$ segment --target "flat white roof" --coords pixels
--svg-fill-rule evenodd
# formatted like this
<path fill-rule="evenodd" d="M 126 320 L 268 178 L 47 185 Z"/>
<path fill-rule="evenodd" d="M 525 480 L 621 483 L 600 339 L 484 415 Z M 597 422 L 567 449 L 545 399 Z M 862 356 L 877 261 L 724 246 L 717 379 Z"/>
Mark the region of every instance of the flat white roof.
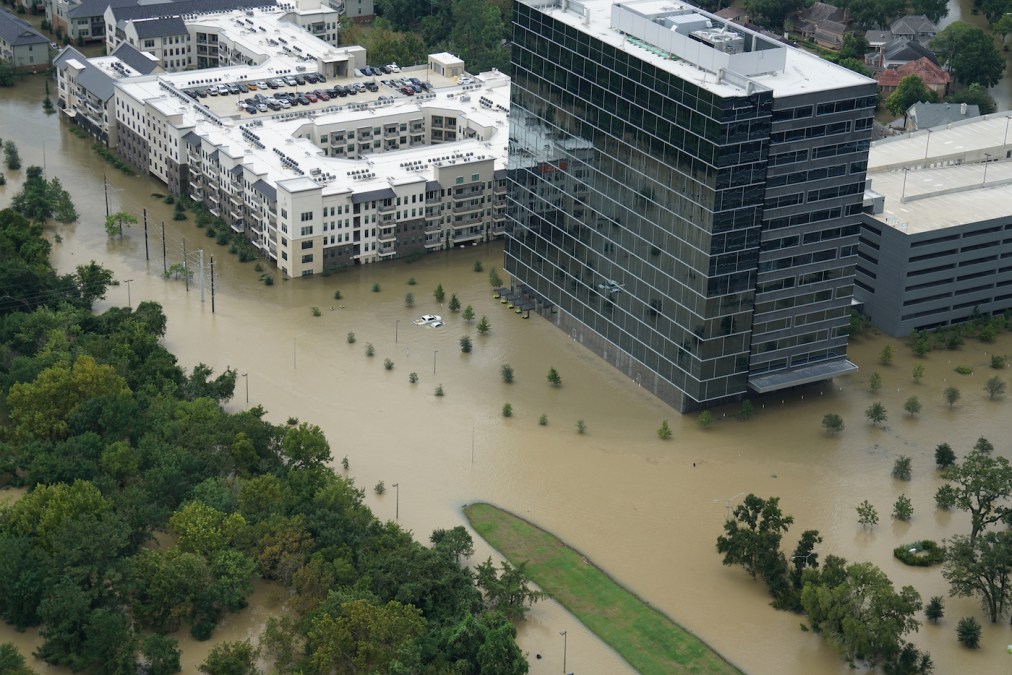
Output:
<path fill-rule="evenodd" d="M 1012 111 L 1004 111 L 980 117 L 972 118 L 938 127 L 886 138 L 872 143 L 868 161 L 868 173 L 898 169 L 906 166 L 913 167 L 962 160 L 969 154 L 976 160 L 983 159 L 982 153 L 991 152 L 994 157 L 1004 156 L 1012 141 Z"/>
<path fill-rule="evenodd" d="M 690 5 L 673 0 L 636 0 L 626 3 L 617 3 L 612 0 L 567 0 L 567 10 L 558 5 L 549 5 L 535 0 L 527 3 L 553 18 L 680 77 L 723 97 L 740 96 L 747 94 L 745 85 L 725 78 L 719 80 L 715 73 L 707 71 L 685 58 L 672 59 L 637 44 L 612 26 L 612 7 L 617 4 L 627 4 L 638 13 L 651 14 L 687 10 L 702 16 L 718 29 L 726 25 L 734 32 L 769 43 L 771 39 Z M 796 48 L 777 43 L 785 52 L 786 65 L 780 70 L 747 78 L 760 85 L 772 89 L 774 97 L 780 97 L 872 83 L 871 79 Z"/>

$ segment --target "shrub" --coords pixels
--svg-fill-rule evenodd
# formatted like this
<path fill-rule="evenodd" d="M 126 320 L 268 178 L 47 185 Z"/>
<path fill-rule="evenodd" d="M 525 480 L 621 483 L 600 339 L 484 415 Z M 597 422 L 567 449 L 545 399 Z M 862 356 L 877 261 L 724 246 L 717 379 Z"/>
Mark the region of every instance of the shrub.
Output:
<path fill-rule="evenodd" d="M 576 424 L 578 433 L 580 434 L 584 434 L 587 428 L 583 419 L 579 419 Z"/>
<path fill-rule="evenodd" d="M 341 300 L 342 298 L 342 294 L 340 290 L 335 290 L 334 294 L 333 296 L 335 300 Z"/>
<path fill-rule="evenodd" d="M 501 373 L 502 381 L 508 384 L 513 383 L 514 379 L 514 372 L 512 367 L 508 364 L 504 364 L 501 368 Z"/>
<path fill-rule="evenodd" d="M 437 303 L 442 304 L 445 298 L 445 292 L 441 284 L 438 284 L 433 294 L 435 299 L 436 299 Z"/>
<path fill-rule="evenodd" d="M 393 369 L 394 367 L 394 362 L 390 359 L 388 358 L 384 360 L 384 366 L 385 370 L 389 371 Z"/>
<path fill-rule="evenodd" d="M 964 617 L 959 621 L 956 629 L 958 641 L 966 647 L 970 649 L 975 649 L 979 647 L 982 630 L 980 623 L 973 617 Z"/>
<path fill-rule="evenodd" d="M 869 382 L 869 388 L 872 393 L 876 393 L 880 391 L 882 386 L 882 379 L 880 374 L 876 372 L 873 372 L 870 377 Z"/>
<path fill-rule="evenodd" d="M 407 285 L 416 285 L 417 282 L 416 281 L 414 277 L 410 277 L 407 281 Z"/>
<path fill-rule="evenodd" d="M 470 353 L 472 350 L 472 342 L 470 336 L 464 336 L 460 338 L 459 342 L 462 353 Z"/>
<path fill-rule="evenodd" d="M 894 519 L 906 522 L 910 520 L 913 513 L 913 509 L 911 501 L 906 495 L 901 494 L 897 499 L 894 505 L 893 516 Z"/>
<path fill-rule="evenodd" d="M 945 469 L 954 464 L 956 457 L 954 452 L 948 443 L 940 443 L 935 450 L 935 458 L 936 464 L 939 469 Z"/>
<path fill-rule="evenodd" d="M 713 421 L 713 417 L 709 410 L 703 410 L 697 418 L 697 422 L 701 428 L 706 429 L 711 428 Z"/>
<path fill-rule="evenodd" d="M 504 403 L 502 410 L 502 416 L 507 418 L 512 416 L 512 407 L 510 403 Z"/>
<path fill-rule="evenodd" d="M 1004 355 L 992 354 L 990 361 L 990 367 L 993 369 L 1004 369 L 1006 366 L 1006 358 Z"/>
<path fill-rule="evenodd" d="M 911 479 L 911 457 L 901 455 L 901 456 L 896 459 L 891 474 L 894 479 L 908 481 Z"/>
<path fill-rule="evenodd" d="M 311 312 L 314 317 L 320 317 L 322 313 L 319 307 L 317 306 L 312 306 L 311 308 Z"/>
<path fill-rule="evenodd" d="M 374 490 L 375 494 L 380 495 L 385 494 L 385 486 L 384 481 L 380 481 L 375 485 Z"/>
<path fill-rule="evenodd" d="M 844 429 L 844 423 L 842 418 L 839 414 L 829 413 L 824 416 L 822 421 L 822 425 L 828 435 L 835 435 Z"/>
<path fill-rule="evenodd" d="M 945 549 L 932 540 L 922 540 L 894 548 L 893 553 L 895 558 L 908 566 L 928 567 L 944 563 Z"/>
<path fill-rule="evenodd" d="M 373 284 L 372 288 L 372 292 L 377 293 L 381 292 L 381 287 L 379 283 L 377 282 Z"/>
<path fill-rule="evenodd" d="M 405 297 L 405 305 L 408 307 L 413 307 L 415 301 L 413 293 L 408 292 Z"/>
<path fill-rule="evenodd" d="M 546 414 L 541 414 L 538 420 L 539 425 L 543 426 L 547 426 L 548 422 L 548 418 Z"/>
<path fill-rule="evenodd" d="M 935 623 L 944 616 L 944 609 L 943 598 L 940 596 L 933 596 L 929 601 L 925 607 L 925 617 L 931 622 Z"/>
<path fill-rule="evenodd" d="M 487 335 L 490 330 L 490 324 L 486 316 L 483 315 L 476 328 L 481 335 Z"/>
<path fill-rule="evenodd" d="M 346 339 L 348 344 L 354 344 L 356 341 L 356 337 L 354 332 L 348 332 L 347 335 Z"/>
<path fill-rule="evenodd" d="M 971 375 L 973 372 L 973 368 L 969 366 L 959 365 L 954 369 L 958 374 L 965 375 Z"/>
<path fill-rule="evenodd" d="M 554 386 L 561 386 L 562 383 L 560 375 L 554 367 L 550 367 L 547 377 L 549 383 Z"/>
<path fill-rule="evenodd" d="M 667 440 L 671 438 L 672 432 L 668 422 L 668 420 L 663 420 L 662 425 L 658 428 L 657 433 L 660 439 Z"/>
<path fill-rule="evenodd" d="M 263 280 L 264 284 L 268 286 L 272 286 L 274 283 L 273 275 L 267 274 L 263 276 Z"/>
<path fill-rule="evenodd" d="M 344 456 L 341 461 L 342 468 L 346 471 L 348 471 L 350 467 L 350 464 L 347 456 Z"/>
<path fill-rule="evenodd" d="M 753 405 L 750 400 L 746 399 L 742 401 L 740 416 L 742 420 L 746 421 L 750 419 L 753 413 Z"/>
<path fill-rule="evenodd" d="M 436 397 L 443 397 L 444 395 L 444 390 L 441 384 L 436 387 L 436 388 L 434 393 Z"/>
<path fill-rule="evenodd" d="M 418 383 L 418 374 L 415 372 L 411 372 L 409 375 L 409 383 L 414 384 Z"/>
<path fill-rule="evenodd" d="M 374 347 L 371 343 L 367 343 L 365 352 L 367 357 L 371 357 L 374 356 L 375 351 Z"/>
<path fill-rule="evenodd" d="M 448 307 L 451 312 L 458 312 L 461 307 L 461 303 L 459 299 L 456 294 L 452 294 L 448 304 Z"/>

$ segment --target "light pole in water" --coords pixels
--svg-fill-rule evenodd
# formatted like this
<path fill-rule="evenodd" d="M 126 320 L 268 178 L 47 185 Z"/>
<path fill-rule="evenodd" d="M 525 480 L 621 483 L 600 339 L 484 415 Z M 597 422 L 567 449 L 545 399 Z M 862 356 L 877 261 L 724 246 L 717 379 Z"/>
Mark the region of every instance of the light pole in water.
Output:
<path fill-rule="evenodd" d="M 565 675 L 566 671 L 567 657 L 568 646 L 567 641 L 567 631 L 560 631 L 560 635 L 563 636 L 564 640 L 563 666 L 562 671 L 564 675 Z"/>
<path fill-rule="evenodd" d="M 399 320 L 395 320 L 395 345 L 398 341 L 398 336 Z"/>
<path fill-rule="evenodd" d="M 438 350 L 434 350 L 433 363 L 433 373 L 435 376 L 436 372 L 436 355 L 438 354 Z"/>
<path fill-rule="evenodd" d="M 728 518 L 730 519 L 731 515 L 731 502 L 737 498 L 745 494 L 744 492 L 740 492 L 735 495 L 725 499 L 721 498 L 714 499 L 713 502 L 725 502 L 727 511 Z"/>
<path fill-rule="evenodd" d="M 128 308 L 132 310 L 131 289 L 130 285 L 134 279 L 128 279 L 123 281 L 126 284 L 128 293 Z"/>
<path fill-rule="evenodd" d="M 248 373 L 242 373 L 242 377 L 244 378 L 245 384 L 245 389 L 246 403 L 248 406 L 249 400 L 249 396 L 248 377 Z"/>
<path fill-rule="evenodd" d="M 399 521 L 399 483 L 396 483 L 391 486 L 394 487 L 396 491 L 395 496 L 395 521 Z"/>

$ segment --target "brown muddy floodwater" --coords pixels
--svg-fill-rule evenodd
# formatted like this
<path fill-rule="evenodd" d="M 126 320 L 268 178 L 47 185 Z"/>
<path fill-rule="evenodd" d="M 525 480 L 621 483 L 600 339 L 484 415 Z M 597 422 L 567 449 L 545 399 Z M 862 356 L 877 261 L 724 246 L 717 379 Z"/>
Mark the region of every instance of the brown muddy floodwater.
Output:
<path fill-rule="evenodd" d="M 933 508 L 935 445 L 946 440 L 961 454 L 983 435 L 1008 455 L 1011 401 L 987 401 L 983 389 L 990 351 L 1012 352 L 1012 339 L 928 355 L 924 381 L 914 385 L 910 376 L 914 360 L 905 346 L 879 335 L 857 340 L 850 351 L 861 373 L 788 394 L 755 401 L 755 417 L 746 423 L 719 409 L 712 429 L 701 431 L 692 417 L 681 417 L 535 314 L 525 321 L 491 298 L 487 275 L 471 270 L 477 258 L 488 268 L 502 265 L 500 244 L 426 257 L 412 264 L 396 262 L 264 287 L 250 264 L 241 265 L 188 222 L 171 222 L 169 209 L 150 195 L 165 188 L 146 178 L 127 178 L 109 169 L 111 209 L 139 213 L 146 206 L 152 223 L 166 222 L 170 263 L 180 260 L 185 237 L 192 264 L 199 246 L 216 258 L 216 313 L 193 286 L 161 278 L 161 241 L 151 237 L 151 262 L 145 262 L 142 228 L 131 228 L 123 242 L 108 242 L 103 230 L 102 162 L 53 118 L 40 114 L 41 80 L 34 80 L 0 97 L 0 138 L 17 138 L 25 164 L 42 164 L 44 141 L 48 175 L 61 177 L 83 216 L 76 225 L 51 228 L 62 236 L 53 260 L 62 272 L 95 258 L 132 284 L 111 288 L 104 305 L 158 301 L 170 319 L 166 344 L 188 368 L 200 362 L 249 374 L 238 381 L 234 409 L 254 404 L 264 404 L 275 422 L 292 416 L 321 425 L 332 444 L 336 464 L 347 455 L 352 474 L 378 518 L 393 519 L 399 497 L 400 523 L 425 542 L 433 529 L 463 524 L 462 505 L 483 499 L 515 512 L 563 538 L 640 596 L 697 634 L 746 672 L 794 674 L 851 672 L 818 636 L 799 630 L 800 617 L 770 609 L 764 589 L 739 570 L 722 567 L 714 547 L 730 502 L 743 493 L 780 496 L 783 509 L 796 517 L 792 536 L 814 527 L 825 537 L 820 553 L 873 561 L 898 584 L 913 584 L 924 598 L 948 593 L 938 569 L 908 569 L 892 559 L 891 549 L 903 543 L 969 531 L 968 517 L 938 512 Z M 534 675 L 561 672 L 564 630 L 568 632 L 567 669 L 585 675 L 632 672 L 618 657 L 550 600 L 537 605 L 519 633 Z M 931 652 L 937 672 L 1003 673 L 1012 667 L 1009 624 L 986 625 L 980 651 L 959 649 L 953 628 L 961 615 L 982 616 L 974 601 L 947 598 L 945 620 L 923 628 L 911 639 Z M 215 641 L 256 635 L 270 613 L 284 611 L 284 591 L 263 583 L 247 608 L 215 633 Z M 437 283 L 491 321 L 491 333 L 484 337 L 432 298 Z M 860 530 L 854 508 L 866 498 L 878 508 L 882 523 L 869 533 Z M 196 644 L 183 633 L 185 672 L 194 672 L 213 642 Z M 891 523 L 892 504 L 901 492 L 912 498 L 915 512 L 911 523 Z M 913 457 L 913 481 L 901 484 L 890 477 L 891 465 L 901 453 Z M 884 428 L 870 427 L 862 412 L 875 399 L 884 402 L 890 417 Z M 835 439 L 822 434 L 821 419 L 828 411 L 842 415 L 847 429 Z M 448 324 L 440 329 L 412 326 L 411 320 L 424 313 L 441 313 Z M 0 641 L 12 639 L 28 654 L 39 638 L 2 628 Z M 942 388 L 954 383 L 963 391 L 962 401 L 951 411 L 942 403 Z M 916 393 L 925 407 L 916 420 L 902 415 L 902 401 Z M 0 189 L 0 206 L 16 192 L 24 172 L 8 172 L 9 186 Z M 898 354 L 890 367 L 877 364 L 877 354 L 890 343 Z M 867 390 L 868 376 L 878 370 L 884 390 L 875 398 Z M 515 384 L 502 384 L 498 371 L 505 362 L 515 367 Z M 553 390 L 544 379 L 550 366 L 559 370 L 564 386 Z M 674 431 L 671 441 L 659 441 L 655 431 L 666 418 Z M 471 334 L 474 353 L 461 354 L 458 339 Z M 970 377 L 954 373 L 956 364 L 975 367 Z M 475 561 L 493 553 L 477 541 Z M 380 498 L 371 489 L 380 479 L 389 487 Z M 500 416 L 505 402 L 513 404 L 513 418 Z M 60 672 L 36 661 L 32 665 L 42 673 Z M 415 294 L 415 307 L 404 306 L 407 292 Z M 575 432 L 580 418 L 586 422 L 586 435 Z M 371 359 L 364 354 L 368 342 L 377 350 Z M 432 395 L 441 383 L 446 397 Z"/>

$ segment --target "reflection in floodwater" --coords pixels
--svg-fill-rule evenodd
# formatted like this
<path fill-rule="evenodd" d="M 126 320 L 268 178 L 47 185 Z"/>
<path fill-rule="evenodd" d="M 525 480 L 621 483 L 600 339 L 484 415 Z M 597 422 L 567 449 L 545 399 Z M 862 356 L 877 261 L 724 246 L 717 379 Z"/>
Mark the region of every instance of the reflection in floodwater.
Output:
<path fill-rule="evenodd" d="M 173 222 L 170 208 L 150 196 L 165 189 L 149 179 L 110 173 L 112 209 L 138 213 L 147 206 L 153 233 L 164 219 L 170 256 L 202 249 L 216 257 L 216 312 L 196 289 L 161 277 L 160 245 L 152 236 L 152 261 L 145 264 L 143 230 L 135 225 L 121 242 L 107 240 L 103 228 L 102 164 L 86 142 L 72 137 L 54 118 L 36 114 L 42 80 L 32 80 L 0 99 L 0 138 L 18 137 L 25 166 L 42 163 L 42 141 L 46 143 L 47 171 L 63 181 L 84 217 L 77 224 L 60 228 L 53 260 L 62 272 L 95 258 L 131 282 L 131 300 L 162 303 L 169 320 L 166 344 L 188 368 L 203 360 L 219 371 L 229 365 L 248 375 L 250 405 L 264 405 L 277 423 L 291 415 L 320 424 L 331 440 L 336 468 L 344 455 L 367 503 L 382 520 L 395 518 L 395 494 L 375 495 L 369 488 L 380 480 L 399 484 L 399 522 L 424 542 L 433 529 L 464 523 L 460 506 L 481 499 L 516 512 L 576 547 L 624 585 L 700 636 L 743 670 L 758 673 L 846 673 L 851 671 L 819 637 L 799 630 L 800 616 L 772 610 L 763 588 L 738 569 L 722 567 L 714 546 L 727 510 L 741 492 L 780 496 L 782 508 L 797 519 L 784 545 L 807 528 L 819 529 L 825 540 L 819 552 L 875 562 L 899 585 L 912 584 L 924 598 L 948 593 L 938 569 L 907 568 L 891 558 L 893 547 L 922 538 L 937 539 L 969 530 L 965 514 L 936 512 L 932 497 L 939 483 L 933 464 L 934 447 L 946 440 L 962 455 L 980 435 L 991 439 L 1000 453 L 1009 453 L 1009 401 L 988 401 L 982 385 L 991 375 L 988 352 L 1012 353 L 1012 335 L 990 346 L 971 341 L 960 350 L 931 353 L 924 361 L 927 376 L 917 385 L 909 377 L 915 360 L 906 347 L 880 336 L 855 340 L 850 352 L 861 373 L 755 402 L 755 415 L 746 423 L 735 418 L 735 409 L 714 410 L 714 427 L 702 431 L 692 416 L 681 417 L 533 312 L 526 321 L 492 298 L 487 271 L 502 264 L 502 248 L 494 245 L 429 256 L 413 264 L 394 263 L 263 286 L 251 264 L 241 265 L 188 221 Z M 568 670 L 586 675 L 629 672 L 627 667 L 555 603 L 538 603 L 519 635 L 534 674 L 560 672 L 563 654 L 561 630 L 567 631 Z M 985 624 L 982 649 L 972 653 L 957 646 L 953 625 L 963 615 L 982 617 L 975 601 L 946 598 L 946 618 L 938 625 L 925 625 L 911 640 L 931 652 L 938 672 L 1004 672 L 1008 665 L 1009 626 Z M 284 590 L 260 583 L 249 607 L 216 631 L 215 640 L 234 640 L 257 634 L 270 613 L 284 607 Z M 492 323 L 487 337 L 434 300 L 433 292 L 438 283 Z M 183 631 L 184 672 L 194 672 L 214 642 L 196 643 Z M 890 523 L 885 516 L 901 492 L 912 498 L 915 513 L 909 523 Z M 867 498 L 884 517 L 874 531 L 861 531 L 854 508 Z M 27 654 L 38 644 L 37 633 L 1 628 L 0 641 L 12 640 Z M 890 416 L 883 429 L 868 425 L 863 412 L 875 399 L 883 402 Z M 913 481 L 898 484 L 889 472 L 900 453 L 913 460 Z M 835 439 L 823 435 L 820 422 L 828 411 L 841 415 L 847 428 Z M 962 401 L 951 411 L 942 400 L 941 389 L 952 384 L 962 389 Z M 902 414 L 902 402 L 916 393 L 925 407 L 916 419 Z M 412 320 L 425 313 L 440 314 L 447 324 L 439 328 L 412 325 Z M 127 304 L 127 287 L 112 287 L 102 307 Z M 1 205 L 19 188 L 21 172 L 8 172 L 9 185 L 0 189 Z M 890 366 L 879 365 L 877 355 L 887 343 L 898 353 Z M 880 372 L 884 387 L 874 398 L 866 384 L 872 372 Z M 514 367 L 515 383 L 504 385 L 498 372 L 505 362 Z M 655 432 L 665 418 L 673 430 L 671 441 L 660 441 Z M 463 334 L 473 337 L 474 352 L 462 354 L 458 342 Z M 545 375 L 554 366 L 564 383 L 550 388 Z M 478 541 L 474 560 L 495 554 Z M 956 365 L 973 366 L 973 375 L 957 375 Z M 65 672 L 34 661 L 40 673 Z M 246 407 L 241 388 L 231 407 Z M 506 402 L 513 406 L 513 418 L 500 416 Z M 483 260 L 485 273 L 472 272 L 476 258 Z M 415 307 L 404 306 L 407 292 L 415 295 Z M 583 419 L 588 433 L 577 434 L 576 422 Z"/>

